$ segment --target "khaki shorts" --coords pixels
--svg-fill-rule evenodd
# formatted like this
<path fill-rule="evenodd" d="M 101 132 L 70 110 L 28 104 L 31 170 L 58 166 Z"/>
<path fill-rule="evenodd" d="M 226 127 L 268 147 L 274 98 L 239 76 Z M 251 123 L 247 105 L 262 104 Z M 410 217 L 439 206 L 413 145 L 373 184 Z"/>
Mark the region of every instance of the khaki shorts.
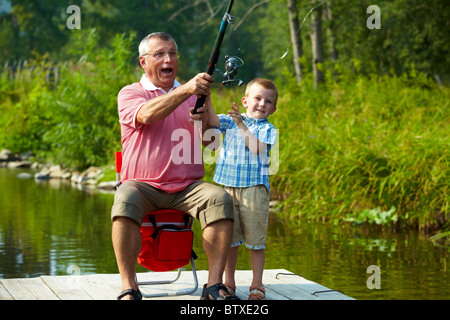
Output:
<path fill-rule="evenodd" d="M 266 243 L 266 239 L 268 226 L 269 212 L 269 205 L 270 197 L 267 188 L 263 185 L 252 186 L 254 187 L 243 188 L 223 187 L 229 193 L 233 199 L 234 203 L 234 215 L 235 219 L 233 225 L 233 235 L 231 245 L 232 247 L 237 246 L 245 242 L 247 248 L 255 250 L 265 249 Z"/>
<path fill-rule="evenodd" d="M 144 217 L 148 212 L 159 209 L 174 209 L 184 211 L 200 221 L 202 230 L 211 223 L 224 219 L 229 219 L 233 220 L 233 212 L 232 199 L 221 187 L 201 181 L 197 181 L 188 186 L 185 190 L 174 193 L 168 193 L 158 189 L 146 183 L 137 181 L 124 181 L 120 186 L 116 192 L 113 206 L 111 212 L 111 219 L 113 220 L 117 217 L 127 217 L 133 219 L 140 227 Z"/>

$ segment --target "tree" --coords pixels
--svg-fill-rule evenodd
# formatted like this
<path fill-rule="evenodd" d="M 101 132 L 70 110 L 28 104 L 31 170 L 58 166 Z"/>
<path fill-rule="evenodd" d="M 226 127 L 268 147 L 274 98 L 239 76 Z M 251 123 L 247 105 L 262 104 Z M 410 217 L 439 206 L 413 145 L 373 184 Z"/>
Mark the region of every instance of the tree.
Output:
<path fill-rule="evenodd" d="M 330 58 L 332 61 L 336 61 L 338 57 L 338 52 L 335 45 L 335 29 L 333 17 L 332 12 L 332 7 L 333 3 L 332 0 L 329 0 L 325 5 L 326 15 L 326 19 L 328 23 L 327 26 L 327 34 L 329 49 Z"/>
<path fill-rule="evenodd" d="M 314 87 L 317 88 L 319 84 L 324 82 L 324 77 L 323 73 L 321 69 L 323 62 L 323 54 L 322 31 L 322 22 L 321 18 L 322 14 L 322 7 L 318 7 L 311 13 L 311 37 L 313 57 L 312 59 L 313 65 L 314 83 Z M 313 4 L 318 5 L 317 1 L 313 0 Z"/>
<path fill-rule="evenodd" d="M 12 2 L 11 21 L 18 31 L 19 37 L 15 40 L 18 42 L 13 45 L 21 48 L 16 59 L 26 59 L 33 56 L 34 53 L 43 54 L 48 52 L 55 53 L 66 43 L 69 33 L 67 32 L 65 20 L 67 17 L 65 13 L 67 5 L 58 0 L 37 1 L 27 0 L 17 0 Z"/>
<path fill-rule="evenodd" d="M 293 49 L 293 60 L 297 83 L 300 84 L 302 79 L 302 67 L 300 63 L 300 59 L 303 54 L 302 45 L 302 41 L 300 35 L 299 25 L 298 12 L 296 2 L 296 0 L 288 0 L 289 24 L 290 28 L 290 32 L 291 42 Z"/>

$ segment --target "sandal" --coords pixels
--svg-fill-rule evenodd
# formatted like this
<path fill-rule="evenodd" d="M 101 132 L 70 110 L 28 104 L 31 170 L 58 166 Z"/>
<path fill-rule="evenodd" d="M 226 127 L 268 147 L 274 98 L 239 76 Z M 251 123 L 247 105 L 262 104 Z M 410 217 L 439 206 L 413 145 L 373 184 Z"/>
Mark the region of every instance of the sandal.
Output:
<path fill-rule="evenodd" d="M 142 300 L 142 295 L 140 291 L 138 290 L 131 289 L 127 289 L 127 290 L 122 291 L 120 295 L 117 298 L 117 300 L 120 300 L 127 295 L 130 295 L 132 298 L 132 300 Z"/>
<path fill-rule="evenodd" d="M 265 290 L 266 289 L 253 286 L 254 287 L 250 287 L 250 292 L 248 300 L 265 300 Z"/>
<path fill-rule="evenodd" d="M 225 283 L 225 287 L 226 287 L 231 296 L 236 297 L 236 286 L 231 284 Z"/>
<path fill-rule="evenodd" d="M 202 293 L 200 300 L 241 300 L 236 296 L 232 296 L 225 285 L 221 283 L 217 283 L 217 284 L 211 286 L 207 288 L 205 283 Z M 222 290 L 226 293 L 221 295 L 220 295 L 218 291 Z"/>

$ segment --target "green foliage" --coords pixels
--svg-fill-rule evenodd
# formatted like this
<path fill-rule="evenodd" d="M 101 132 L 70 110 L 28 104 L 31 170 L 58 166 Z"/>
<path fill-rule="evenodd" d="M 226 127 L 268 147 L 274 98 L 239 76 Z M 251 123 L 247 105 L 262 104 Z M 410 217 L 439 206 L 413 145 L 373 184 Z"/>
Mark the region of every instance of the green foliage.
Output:
<path fill-rule="evenodd" d="M 393 207 L 388 211 L 382 211 L 379 207 L 371 210 L 367 209 L 362 211 L 355 216 L 350 215 L 344 218 L 344 221 L 348 222 L 352 222 L 356 224 L 356 225 L 361 224 L 366 222 L 372 224 L 374 223 L 378 225 L 386 225 L 390 226 L 392 222 L 397 222 L 397 217 L 395 213 L 396 209 L 397 208 Z"/>
<path fill-rule="evenodd" d="M 303 79 L 300 86 L 295 82 L 291 53 L 280 60 L 290 41 L 286 0 L 273 0 L 250 9 L 259 2 L 246 0 L 237 2 L 232 9 L 238 23 L 229 28 L 224 40 L 218 67 L 222 70 L 224 54 L 239 55 L 247 63 L 238 73 L 246 82 L 257 76 L 275 80 L 280 90 L 278 110 L 270 119 L 280 131 L 280 168 L 271 180 L 273 190 L 283 198 L 283 212 L 291 216 L 340 221 L 346 218 L 362 221 L 402 222 L 423 227 L 432 224 L 440 225 L 448 219 L 449 143 L 448 83 L 450 41 L 445 26 L 450 16 L 442 1 L 378 1 L 381 12 L 381 30 L 369 30 L 366 26 L 368 1 L 331 0 L 333 20 L 324 19 L 323 30 L 325 83 L 316 90 L 313 84 L 311 62 L 310 19 L 306 21 L 299 33 L 303 44 Z M 67 3 L 51 0 L 38 3 L 22 0 L 14 2 L 12 13 L 0 13 L 0 147 L 19 152 L 33 151 L 46 160 L 77 168 L 105 165 L 113 160 L 113 152 L 120 148 L 120 132 L 117 114 L 116 94 L 124 86 L 137 80 L 137 46 L 140 39 L 152 31 L 166 31 L 174 35 L 180 49 L 179 81 L 205 70 L 226 2 L 210 1 L 211 8 L 205 2 L 177 1 L 77 1 L 82 13 L 82 30 L 68 30 L 65 26 Z M 239 102 L 245 89 L 219 89 L 215 88 L 213 99 L 218 112 L 226 112 L 233 101 Z M 330 31 L 334 34 L 338 58 L 335 62 L 330 59 Z M 298 2 L 300 22 L 311 8 L 311 2 Z M 211 180 L 215 165 L 207 165 L 205 179 Z M 396 213 L 379 218 L 393 206 Z M 442 79 L 444 86 L 437 86 L 434 79 Z"/>
<path fill-rule="evenodd" d="M 273 188 L 289 197 L 284 203 L 284 211 L 293 216 L 304 216 L 310 218 L 331 219 L 337 221 L 348 215 L 356 216 L 365 210 L 378 207 L 384 212 L 395 206 L 399 221 L 407 219 L 410 224 L 422 226 L 439 223 L 440 215 L 449 216 L 448 182 L 450 175 L 448 167 L 449 159 L 448 147 L 450 142 L 449 116 L 447 111 L 449 91 L 446 87 L 440 88 L 418 72 L 408 75 L 375 77 L 353 76 L 349 72 L 341 75 L 341 81 L 332 83 L 316 91 L 312 89 L 312 81 L 306 79 L 298 93 L 282 89 L 278 108 L 272 119 L 275 126 L 280 129 L 280 171 L 271 179 Z"/>
<path fill-rule="evenodd" d="M 97 29 L 98 44 L 102 47 L 110 43 L 116 34 L 134 32 L 139 40 L 154 30 L 170 32 L 178 42 L 184 63 L 181 70 L 183 77 L 189 78 L 200 70 L 206 70 L 208 60 L 227 1 L 150 1 L 90 0 L 64 1 L 53 0 L 41 1 L 19 0 L 12 2 L 12 12 L 0 12 L 0 62 L 29 59 L 35 55 L 49 53 L 52 59 L 66 59 L 66 46 L 72 41 L 70 35 L 78 31 L 66 29 L 66 21 L 69 16 L 66 11 L 68 5 L 78 5 L 81 10 L 81 30 Z M 370 15 L 365 10 L 374 3 L 368 0 L 330 0 L 322 6 L 324 56 L 325 62 L 330 62 L 330 41 L 333 35 L 335 48 L 338 53 L 338 62 L 346 68 L 367 74 L 372 73 L 402 75 L 412 64 L 429 76 L 439 75 L 445 83 L 450 72 L 450 40 L 447 25 L 450 18 L 445 2 L 438 0 L 399 0 L 395 1 L 381 0 L 376 3 L 381 9 L 381 29 L 369 30 L 365 24 Z M 245 80 L 262 75 L 273 78 L 278 76 L 282 68 L 287 67 L 292 74 L 292 54 L 288 54 L 284 60 L 279 60 L 290 44 L 287 0 L 258 1 L 254 0 L 235 1 L 232 13 L 236 18 L 236 24 L 228 29 L 223 44 L 219 68 L 223 68 L 223 54 L 240 55 L 246 62 L 246 67 L 239 72 Z M 304 67 L 309 68 L 312 59 L 310 33 L 311 20 L 309 16 L 298 34 L 301 38 L 305 60 Z M 297 1 L 298 17 L 300 23 L 317 1 Z M 332 19 L 327 18 L 327 6 L 332 8 Z M 333 62 L 323 66 L 333 70 Z M 359 61 L 356 65 L 351 61 Z"/>
<path fill-rule="evenodd" d="M 75 34 L 71 42 L 73 46 L 68 52 L 80 57 L 78 62 L 59 65 L 58 70 L 44 61 L 31 61 L 33 71 L 23 69 L 15 74 L 11 82 L 5 72 L 2 78 L 2 101 L 0 108 L 5 116 L 0 120 L 3 128 L 8 128 L 0 137 L 0 144 L 17 152 L 33 151 L 42 157 L 67 167 L 81 168 L 102 164 L 113 158 L 113 152 L 120 148 L 120 131 L 117 115 L 117 94 L 122 87 L 134 81 L 134 69 L 130 62 L 133 56 L 131 49 L 135 44 L 135 35 L 117 35 L 113 40 L 110 47 L 98 48 L 98 36 L 94 29 Z M 55 69 L 58 73 L 59 84 L 52 82 L 47 75 Z"/>
<path fill-rule="evenodd" d="M 281 213 L 293 217 L 338 221 L 349 221 L 388 224 L 401 224 L 420 227 L 439 226 L 449 218 L 448 182 L 450 178 L 449 155 L 450 135 L 448 105 L 450 90 L 446 87 L 439 87 L 423 74 L 412 68 L 402 76 L 372 76 L 356 75 L 350 70 L 342 69 L 337 82 L 329 82 L 318 90 L 313 90 L 313 81 L 310 74 L 306 74 L 301 87 L 297 86 L 294 79 L 286 77 L 278 83 L 280 95 L 277 111 L 268 119 L 279 129 L 279 172 L 271 177 L 273 196 L 283 198 Z M 213 102 L 217 112 L 226 113 L 232 101 L 239 102 L 243 94 L 243 89 L 226 92 L 222 90 L 213 95 Z M 206 170 L 206 180 L 212 181 L 214 165 L 207 165 Z"/>

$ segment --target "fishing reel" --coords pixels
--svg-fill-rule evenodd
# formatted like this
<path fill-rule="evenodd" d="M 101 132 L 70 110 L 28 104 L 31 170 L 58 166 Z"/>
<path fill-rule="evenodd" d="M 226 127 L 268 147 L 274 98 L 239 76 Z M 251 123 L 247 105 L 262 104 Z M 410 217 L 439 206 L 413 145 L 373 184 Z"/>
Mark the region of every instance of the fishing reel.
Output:
<path fill-rule="evenodd" d="M 216 72 L 219 72 L 225 80 L 221 83 L 226 86 L 231 86 L 233 83 L 238 82 L 238 86 L 241 86 L 243 83 L 243 81 L 239 79 L 235 79 L 236 75 L 237 75 L 238 69 L 244 65 L 244 63 L 242 59 L 236 56 L 230 56 L 226 55 L 225 58 L 225 73 L 223 73 L 218 69 L 216 69 Z"/>

